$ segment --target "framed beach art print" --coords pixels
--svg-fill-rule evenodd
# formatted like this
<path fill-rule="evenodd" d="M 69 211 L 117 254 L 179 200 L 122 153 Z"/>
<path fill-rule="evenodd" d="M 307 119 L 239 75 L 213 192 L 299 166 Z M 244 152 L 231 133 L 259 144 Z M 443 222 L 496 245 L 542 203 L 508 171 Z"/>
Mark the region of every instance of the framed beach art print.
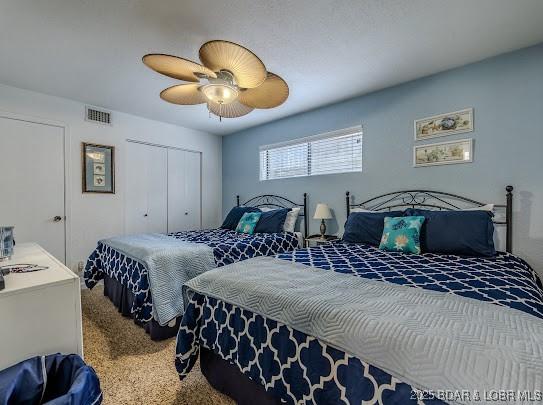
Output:
<path fill-rule="evenodd" d="M 414 121 L 414 132 L 415 141 L 461 133 L 464 133 L 473 131 L 473 108 L 470 108 L 462 110 L 438 115 L 417 120 Z"/>
<path fill-rule="evenodd" d="M 109 146 L 86 143 L 82 143 L 82 184 L 84 193 L 108 193 L 115 194 L 114 167 L 114 146 Z"/>
<path fill-rule="evenodd" d="M 468 163 L 473 161 L 473 139 L 464 139 L 462 140 L 454 141 L 421 145 L 415 145 L 413 152 L 413 163 L 414 167 L 419 167 L 451 164 Z"/>

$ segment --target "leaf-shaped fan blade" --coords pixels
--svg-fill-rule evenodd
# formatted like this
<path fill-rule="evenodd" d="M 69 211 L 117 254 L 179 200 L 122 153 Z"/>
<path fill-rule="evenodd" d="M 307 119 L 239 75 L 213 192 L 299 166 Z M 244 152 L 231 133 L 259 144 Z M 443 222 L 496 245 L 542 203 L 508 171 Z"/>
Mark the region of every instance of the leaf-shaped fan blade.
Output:
<path fill-rule="evenodd" d="M 164 100 L 173 104 L 188 105 L 200 104 L 206 102 L 206 98 L 199 89 L 201 86 L 198 84 L 185 84 L 173 86 L 164 90 L 160 93 L 160 97 Z"/>
<path fill-rule="evenodd" d="M 203 66 L 190 60 L 170 55 L 160 54 L 149 54 L 144 56 L 142 60 L 145 65 L 159 73 L 176 79 L 193 82 L 199 82 L 199 76 L 206 76 L 216 78 L 216 74 L 204 66 Z"/>
<path fill-rule="evenodd" d="M 199 51 L 199 56 L 202 63 L 208 68 L 214 71 L 226 70 L 231 72 L 235 77 L 237 85 L 243 88 L 253 88 L 258 86 L 263 83 L 266 78 L 266 68 L 262 61 L 253 53 L 249 50 L 237 44 L 228 41 L 214 40 L 203 44 Z"/>
<path fill-rule="evenodd" d="M 243 116 L 253 111 L 253 108 L 247 106 L 235 100 L 234 102 L 227 104 L 220 105 L 220 104 L 212 102 L 208 102 L 208 108 L 214 115 L 226 118 L 234 118 Z"/>
<path fill-rule="evenodd" d="M 239 97 L 240 102 L 250 107 L 261 109 L 267 109 L 276 107 L 285 102 L 289 95 L 289 89 L 287 83 L 280 77 L 274 73 L 268 72 L 266 80 L 259 86 L 255 88 L 247 89 L 241 91 Z"/>

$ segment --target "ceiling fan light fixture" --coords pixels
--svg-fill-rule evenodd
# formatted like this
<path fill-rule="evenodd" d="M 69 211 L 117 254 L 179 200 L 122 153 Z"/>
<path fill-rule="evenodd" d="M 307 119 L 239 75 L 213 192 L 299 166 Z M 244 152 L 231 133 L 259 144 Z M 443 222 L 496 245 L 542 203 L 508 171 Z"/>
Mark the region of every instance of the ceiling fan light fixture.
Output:
<path fill-rule="evenodd" d="M 215 103 L 220 104 L 229 104 L 235 101 L 239 97 L 239 92 L 236 87 L 227 83 L 210 83 L 203 86 L 200 89 L 206 98 Z"/>
<path fill-rule="evenodd" d="M 208 78 L 209 83 L 200 88 L 201 91 L 209 101 L 217 104 L 224 105 L 229 104 L 237 100 L 239 93 L 238 87 L 235 83 L 234 78 L 232 73 L 226 70 L 222 70 L 216 73 L 217 78 Z"/>

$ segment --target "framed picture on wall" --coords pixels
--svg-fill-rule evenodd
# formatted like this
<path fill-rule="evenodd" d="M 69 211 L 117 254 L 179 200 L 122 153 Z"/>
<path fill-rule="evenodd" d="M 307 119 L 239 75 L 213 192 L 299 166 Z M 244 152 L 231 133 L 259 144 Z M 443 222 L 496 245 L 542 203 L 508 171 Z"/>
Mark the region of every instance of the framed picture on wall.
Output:
<path fill-rule="evenodd" d="M 473 161 L 473 139 L 464 139 L 462 140 L 422 145 L 418 145 L 414 146 L 413 157 L 413 163 L 414 167 L 419 167 L 450 164 L 467 163 Z"/>
<path fill-rule="evenodd" d="M 82 143 L 82 189 L 83 193 L 106 193 L 115 194 L 115 186 L 114 175 L 115 171 L 114 162 L 114 147 L 110 146 L 86 143 Z"/>
<path fill-rule="evenodd" d="M 473 131 L 473 108 L 470 108 L 462 110 L 416 120 L 414 122 L 415 141 L 461 133 L 464 133 Z"/>

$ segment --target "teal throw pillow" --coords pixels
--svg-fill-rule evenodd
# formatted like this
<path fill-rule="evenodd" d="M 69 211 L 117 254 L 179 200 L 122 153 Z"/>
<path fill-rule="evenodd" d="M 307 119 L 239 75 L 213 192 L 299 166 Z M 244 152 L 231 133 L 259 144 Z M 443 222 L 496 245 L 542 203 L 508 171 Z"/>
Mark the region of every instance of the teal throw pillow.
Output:
<path fill-rule="evenodd" d="M 408 216 L 406 217 L 384 217 L 384 228 L 379 248 L 382 250 L 399 252 L 421 254 L 420 241 L 420 230 L 425 218 L 424 216 Z"/>
<path fill-rule="evenodd" d="M 240 233 L 253 234 L 256 226 L 262 214 L 261 212 L 245 212 L 239 221 L 236 228 L 236 232 Z"/>

